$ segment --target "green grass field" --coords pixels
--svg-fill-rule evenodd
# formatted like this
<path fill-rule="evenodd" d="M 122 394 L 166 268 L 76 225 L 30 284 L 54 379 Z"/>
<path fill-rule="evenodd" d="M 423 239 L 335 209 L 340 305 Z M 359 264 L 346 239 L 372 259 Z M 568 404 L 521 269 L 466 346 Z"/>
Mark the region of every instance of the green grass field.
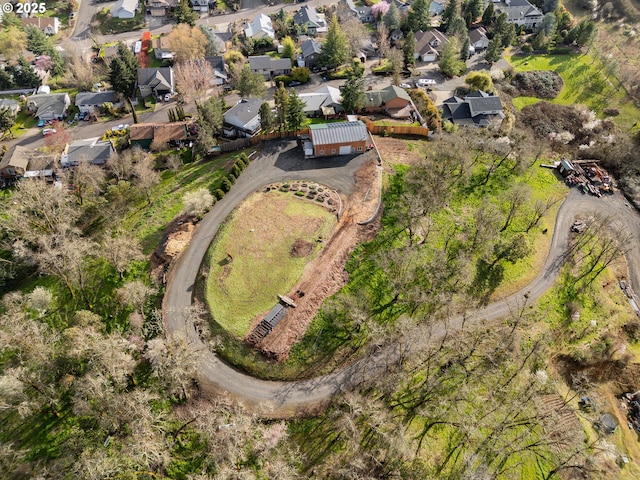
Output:
<path fill-rule="evenodd" d="M 631 128 L 640 117 L 640 111 L 634 104 L 618 80 L 613 75 L 609 75 L 600 61 L 588 55 L 565 55 L 543 55 L 511 56 L 506 58 L 517 71 L 552 70 L 560 74 L 565 84 L 558 97 L 550 102 L 565 105 L 582 104 L 595 111 L 599 117 L 603 118 L 603 109 L 608 108 L 618 108 L 621 114 L 613 118 L 620 127 L 627 129 Z M 521 99 L 514 98 L 514 106 L 520 109 L 537 101 L 529 96 Z"/>
<path fill-rule="evenodd" d="M 251 322 L 255 316 L 272 308 L 277 301 L 277 294 L 287 294 L 300 278 L 305 266 L 320 250 L 320 244 L 316 240 L 320 237 L 328 239 L 335 225 L 335 216 L 324 208 L 307 201 L 299 199 L 289 193 L 271 192 L 253 195 L 239 207 L 221 231 L 208 252 L 209 268 L 206 289 L 206 297 L 214 319 L 225 329 L 237 337 L 247 334 Z M 290 252 L 297 239 L 309 242 L 312 251 L 309 256 L 293 257 Z M 227 254 L 233 255 L 233 262 L 226 262 Z"/>

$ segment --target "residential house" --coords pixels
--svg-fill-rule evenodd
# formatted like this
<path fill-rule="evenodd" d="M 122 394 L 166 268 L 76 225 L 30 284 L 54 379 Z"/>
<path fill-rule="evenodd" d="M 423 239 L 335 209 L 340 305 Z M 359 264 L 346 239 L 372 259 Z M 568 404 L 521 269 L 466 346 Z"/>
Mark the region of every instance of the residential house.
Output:
<path fill-rule="evenodd" d="M 392 42 L 396 42 L 401 39 L 403 38 L 403 34 L 402 30 L 398 29 L 394 29 L 390 34 L 391 43 Z"/>
<path fill-rule="evenodd" d="M 0 177 L 6 180 L 14 180 L 20 178 L 28 178 L 41 177 L 51 179 L 54 177 L 54 168 L 56 157 L 47 153 L 43 153 L 28 147 L 16 146 L 9 148 L 0 161 Z"/>
<path fill-rule="evenodd" d="M 1 98 L 0 101 L 0 111 L 6 109 L 7 109 L 11 112 L 13 116 L 15 116 L 19 113 L 20 109 L 20 106 L 18 101 L 10 99 Z"/>
<path fill-rule="evenodd" d="M 178 4 L 178 0 L 147 0 L 146 5 L 146 14 L 152 17 L 161 18 L 166 17 L 172 9 L 174 9 Z"/>
<path fill-rule="evenodd" d="M 275 32 L 270 18 L 264 14 L 259 14 L 252 23 L 246 22 L 244 28 L 244 33 L 247 38 L 252 38 L 257 39 L 267 38 L 275 39 Z"/>
<path fill-rule="evenodd" d="M 324 86 L 314 92 L 306 93 L 300 93 L 299 97 L 305 104 L 304 111 L 306 116 L 310 118 L 315 117 L 332 117 L 341 112 L 343 112 L 343 108 L 341 102 L 341 94 L 338 88 L 328 86 Z"/>
<path fill-rule="evenodd" d="M 394 118 L 410 118 L 412 111 L 412 104 L 411 99 L 405 89 L 392 85 L 380 90 L 372 90 L 365 92 L 365 105 L 363 110 L 370 113 L 383 112 Z"/>
<path fill-rule="evenodd" d="M 444 0 L 432 0 L 430 4 L 429 10 L 433 17 L 434 16 L 441 15 L 443 12 L 445 7 L 446 1 Z"/>
<path fill-rule="evenodd" d="M 312 69 L 316 66 L 321 53 L 321 44 L 313 39 L 309 39 L 302 43 L 301 46 L 302 53 L 298 55 L 297 61 L 298 67 L 306 67 Z"/>
<path fill-rule="evenodd" d="M 525 29 L 530 30 L 534 29 L 543 19 L 543 14 L 541 11 L 526 0 L 505 0 L 493 4 L 497 13 L 506 12 L 507 14 L 509 23 L 513 23 L 518 26 L 524 26 Z"/>
<path fill-rule="evenodd" d="M 153 49 L 156 59 L 161 60 L 173 60 L 174 56 L 174 52 L 171 51 L 167 38 L 166 36 L 161 36 L 153 40 Z"/>
<path fill-rule="evenodd" d="M 310 125 L 309 141 L 304 144 L 305 157 L 317 157 L 343 155 L 362 153 L 366 151 L 369 140 L 369 135 L 366 127 L 362 121 L 349 121 L 347 122 L 341 122 L 321 124 L 314 124 Z"/>
<path fill-rule="evenodd" d="M 94 138 L 74 141 L 66 145 L 61 158 L 61 165 L 64 167 L 78 166 L 81 162 L 88 162 L 89 164 L 101 166 L 106 164 L 111 157 L 115 154 L 115 148 L 110 140 L 103 141 L 98 137 Z"/>
<path fill-rule="evenodd" d="M 323 33 L 327 31 L 327 25 L 324 16 L 317 13 L 315 7 L 304 5 L 293 17 L 294 24 L 297 26 L 300 33 L 306 33 L 307 35 L 314 36 L 319 33 Z"/>
<path fill-rule="evenodd" d="M 480 27 L 471 30 L 467 33 L 470 41 L 470 45 L 475 51 L 487 49 L 489 44 L 489 40 L 487 36 L 487 32 L 484 27 Z"/>
<path fill-rule="evenodd" d="M 411 3 L 411 1 L 407 0 L 408 1 L 398 0 L 393 0 L 393 1 L 401 14 L 406 14 L 410 7 Z"/>
<path fill-rule="evenodd" d="M 174 122 L 170 123 L 144 123 L 134 124 L 130 126 L 129 135 L 130 142 L 132 146 L 139 146 L 144 149 L 149 149 L 153 143 L 174 147 L 183 145 L 187 140 L 189 135 L 188 122 Z"/>
<path fill-rule="evenodd" d="M 357 18 L 364 23 L 373 23 L 375 20 L 371 7 L 367 6 L 356 6 L 353 0 L 339 0 L 337 4 L 337 15 L 339 22 L 349 17 L 353 17 Z"/>
<path fill-rule="evenodd" d="M 195 11 L 204 12 L 209 12 L 209 0 L 190 0 L 191 5 L 193 10 Z"/>
<path fill-rule="evenodd" d="M 61 25 L 60 21 L 58 17 L 30 17 L 26 18 L 22 18 L 22 22 L 25 27 L 32 26 L 42 31 L 47 35 L 54 35 L 58 33 Z"/>
<path fill-rule="evenodd" d="M 118 0 L 111 8 L 110 12 L 113 17 L 121 19 L 130 19 L 135 17 L 136 11 L 138 7 L 138 0 Z"/>
<path fill-rule="evenodd" d="M 212 85 L 222 85 L 226 83 L 228 79 L 227 68 L 225 61 L 223 56 L 217 55 L 219 56 L 206 56 L 205 59 L 210 64 L 212 68 L 214 73 L 214 78 L 210 80 Z"/>
<path fill-rule="evenodd" d="M 283 59 L 272 58 L 267 55 L 262 55 L 258 56 L 252 56 L 248 57 L 249 64 L 251 69 L 254 73 L 259 73 L 264 76 L 265 80 L 269 80 L 273 77 L 280 75 L 287 75 L 291 73 L 292 65 L 290 58 L 281 58 Z"/>
<path fill-rule="evenodd" d="M 425 62 L 432 62 L 436 61 L 445 45 L 449 43 L 449 39 L 442 33 L 434 29 L 426 31 L 421 31 L 415 32 L 415 42 L 416 40 L 415 55 L 416 60 Z"/>
<path fill-rule="evenodd" d="M 455 124 L 463 126 L 478 126 L 487 127 L 500 122 L 504 117 L 503 108 L 499 97 L 479 90 L 461 98 L 455 96 L 446 99 L 441 107 L 443 120 L 448 120 Z"/>
<path fill-rule="evenodd" d="M 50 120 L 61 120 L 65 117 L 67 109 L 70 105 L 70 96 L 66 93 L 55 93 L 53 94 L 37 94 L 27 97 L 27 110 L 32 113 L 33 113 L 41 120 L 49 121 Z"/>
<path fill-rule="evenodd" d="M 175 83 L 173 73 L 173 69 L 170 67 L 163 67 L 159 68 L 139 68 L 137 74 L 137 88 L 143 98 L 153 95 L 159 97 L 168 93 L 173 95 L 175 92 Z"/>
<path fill-rule="evenodd" d="M 120 107 L 121 103 L 117 93 L 113 91 L 106 91 L 104 92 L 80 92 L 76 95 L 75 104 L 77 106 L 81 113 L 86 113 L 93 114 L 95 110 L 99 109 L 104 103 L 112 103 L 115 108 Z"/>
<path fill-rule="evenodd" d="M 228 137 L 252 137 L 259 133 L 261 127 L 260 122 L 259 111 L 260 107 L 264 101 L 263 99 L 244 99 L 224 113 L 223 134 Z"/>

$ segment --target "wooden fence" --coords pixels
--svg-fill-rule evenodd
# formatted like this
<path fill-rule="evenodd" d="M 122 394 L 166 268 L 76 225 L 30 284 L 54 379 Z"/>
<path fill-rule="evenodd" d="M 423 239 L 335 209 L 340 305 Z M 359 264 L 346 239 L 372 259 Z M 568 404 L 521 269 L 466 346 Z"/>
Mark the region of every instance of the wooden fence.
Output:
<path fill-rule="evenodd" d="M 294 139 L 301 135 L 309 134 L 309 129 L 302 129 L 304 130 L 273 132 L 265 134 L 261 134 L 248 138 L 241 138 L 223 143 L 219 144 L 222 153 L 230 152 L 246 148 L 267 140 L 282 139 Z"/>
<path fill-rule="evenodd" d="M 406 135 L 429 136 L 429 129 L 425 127 L 419 126 L 397 125 L 376 125 L 370 122 L 369 121 L 366 125 L 369 132 L 378 135 Z"/>

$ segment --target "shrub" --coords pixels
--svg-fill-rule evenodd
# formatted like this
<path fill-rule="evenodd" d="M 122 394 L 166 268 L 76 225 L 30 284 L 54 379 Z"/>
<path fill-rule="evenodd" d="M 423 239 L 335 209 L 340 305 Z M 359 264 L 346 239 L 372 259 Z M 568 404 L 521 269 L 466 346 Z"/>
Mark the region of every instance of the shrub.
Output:
<path fill-rule="evenodd" d="M 206 188 L 202 187 L 194 191 L 186 193 L 183 197 L 184 212 L 188 215 L 200 217 L 206 213 L 211 207 L 215 201 L 213 196 Z"/>
<path fill-rule="evenodd" d="M 231 188 L 232 187 L 232 183 L 229 179 L 228 177 L 224 177 L 221 184 L 221 189 L 224 193 L 228 192 Z"/>
<path fill-rule="evenodd" d="M 301 191 L 296 191 L 295 194 L 296 196 L 303 197 L 305 196 L 305 192 Z"/>
<path fill-rule="evenodd" d="M 292 82 L 292 78 L 290 76 L 286 75 L 281 75 L 274 77 L 273 81 L 275 85 L 279 85 L 281 82 L 285 87 L 288 86 Z"/>
<path fill-rule="evenodd" d="M 518 91 L 519 95 L 550 99 L 556 98 L 565 84 L 559 74 L 553 71 L 531 71 L 529 72 L 518 72 L 513 78 L 511 83 Z"/>
<path fill-rule="evenodd" d="M 221 200 L 225 195 L 225 191 L 221 189 L 217 189 L 215 192 L 215 196 L 217 200 Z"/>
<path fill-rule="evenodd" d="M 294 67 L 291 72 L 291 79 L 303 83 L 307 83 L 311 77 L 311 73 L 309 69 L 305 67 Z"/>
<path fill-rule="evenodd" d="M 232 174 L 237 178 L 239 177 L 242 171 L 240 167 L 236 164 L 234 164 L 232 168 Z"/>

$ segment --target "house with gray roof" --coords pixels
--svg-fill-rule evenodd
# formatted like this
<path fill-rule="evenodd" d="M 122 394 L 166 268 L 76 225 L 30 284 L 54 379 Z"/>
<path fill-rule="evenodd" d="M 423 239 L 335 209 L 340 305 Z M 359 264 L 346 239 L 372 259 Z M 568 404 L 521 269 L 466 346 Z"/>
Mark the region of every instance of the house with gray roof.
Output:
<path fill-rule="evenodd" d="M 473 126 L 488 127 L 501 122 L 504 117 L 503 109 L 499 96 L 479 90 L 462 98 L 455 96 L 446 99 L 441 107 L 443 120 L 448 120 L 455 124 L 463 126 Z"/>
<path fill-rule="evenodd" d="M 341 102 L 341 95 L 339 89 L 328 86 L 324 86 L 314 92 L 306 93 L 300 93 L 299 98 L 305 103 L 304 112 L 307 117 L 330 117 L 335 115 L 344 111 Z"/>
<path fill-rule="evenodd" d="M 264 100 L 260 99 L 253 99 L 244 99 L 224 113 L 223 134 L 228 137 L 252 137 L 259 133 L 261 127 L 260 123 L 259 110 Z"/>
<path fill-rule="evenodd" d="M 474 51 L 482 50 L 488 48 L 489 40 L 487 36 L 487 32 L 484 27 L 479 27 L 468 31 L 468 35 L 470 42 L 470 46 L 473 47 Z"/>
<path fill-rule="evenodd" d="M 18 114 L 20 110 L 20 106 L 18 101 L 10 99 L 2 98 L 0 98 L 0 111 L 6 109 L 8 109 L 12 114 L 14 116 Z"/>
<path fill-rule="evenodd" d="M 273 77 L 280 75 L 287 75 L 291 73 L 292 65 L 290 58 L 284 58 L 280 59 L 271 57 L 267 55 L 262 55 L 258 56 L 251 56 L 247 58 L 252 72 L 262 74 L 265 80 L 269 80 Z"/>
<path fill-rule="evenodd" d="M 253 22 L 246 22 L 243 30 L 246 38 L 262 39 L 268 37 L 275 40 L 275 32 L 270 18 L 266 15 L 261 13 L 255 18 Z"/>
<path fill-rule="evenodd" d="M 425 62 L 433 62 L 437 60 L 440 54 L 440 53 L 449 42 L 449 39 L 441 32 L 435 29 L 433 29 L 426 31 L 421 31 L 415 32 L 415 39 L 416 45 L 414 54 L 416 59 Z"/>
<path fill-rule="evenodd" d="M 337 16 L 340 21 L 351 16 L 357 18 L 364 23 L 373 23 L 375 20 L 371 7 L 364 5 L 360 5 L 356 6 L 353 0 L 339 0 L 337 4 Z"/>
<path fill-rule="evenodd" d="M 121 106 L 121 103 L 117 93 L 114 91 L 106 91 L 104 92 L 80 92 L 76 95 L 75 104 L 82 113 L 88 112 L 90 114 L 94 113 L 95 110 L 100 108 L 105 103 L 110 103 L 117 108 Z"/>
<path fill-rule="evenodd" d="M 432 16 L 436 16 L 442 14 L 444 10 L 446 1 L 444 0 L 431 0 L 429 10 Z"/>
<path fill-rule="evenodd" d="M 82 161 L 94 165 L 105 165 L 112 156 L 115 155 L 115 148 L 110 140 L 102 141 L 99 137 L 74 141 L 66 145 L 61 158 L 61 165 L 64 167 L 71 167 L 79 165 Z"/>
<path fill-rule="evenodd" d="M 110 12 L 113 17 L 121 19 L 129 19 L 134 18 L 138 7 L 138 0 L 118 0 L 111 8 Z"/>
<path fill-rule="evenodd" d="M 212 85 L 222 85 L 226 83 L 228 79 L 227 68 L 226 63 L 223 56 L 217 55 L 219 56 L 205 56 L 205 60 L 210 64 L 212 68 L 214 73 L 214 78 L 210 80 Z"/>
<path fill-rule="evenodd" d="M 153 95 L 157 97 L 162 96 L 168 93 L 173 95 L 175 92 L 175 84 L 172 67 L 162 67 L 160 68 L 139 68 L 137 74 L 137 88 L 143 98 Z"/>
<path fill-rule="evenodd" d="M 369 139 L 369 135 L 366 127 L 363 122 L 359 121 L 353 121 L 319 124 L 314 124 L 310 125 L 309 141 L 304 144 L 305 157 L 317 157 L 356 154 L 366 152 Z"/>
<path fill-rule="evenodd" d="M 70 96 L 66 93 L 56 93 L 52 94 L 38 94 L 27 97 L 27 110 L 34 114 L 41 120 L 49 121 L 50 120 L 62 120 L 66 114 L 67 109 L 70 105 Z"/>
<path fill-rule="evenodd" d="M 310 69 L 314 68 L 317 64 L 319 57 L 321 53 L 321 44 L 313 39 L 305 40 L 301 45 L 302 52 L 298 55 L 297 62 L 299 67 L 306 67 Z"/>
<path fill-rule="evenodd" d="M 293 17 L 294 24 L 298 27 L 299 33 L 306 33 L 307 35 L 314 36 L 319 33 L 327 32 L 327 27 L 326 20 L 323 15 L 319 15 L 316 11 L 315 7 L 304 5 Z"/>
<path fill-rule="evenodd" d="M 506 12 L 508 17 L 508 22 L 520 26 L 524 26 L 525 29 L 530 30 L 534 29 L 543 20 L 543 14 L 541 11 L 526 0 L 504 0 L 493 4 L 497 13 Z"/>

